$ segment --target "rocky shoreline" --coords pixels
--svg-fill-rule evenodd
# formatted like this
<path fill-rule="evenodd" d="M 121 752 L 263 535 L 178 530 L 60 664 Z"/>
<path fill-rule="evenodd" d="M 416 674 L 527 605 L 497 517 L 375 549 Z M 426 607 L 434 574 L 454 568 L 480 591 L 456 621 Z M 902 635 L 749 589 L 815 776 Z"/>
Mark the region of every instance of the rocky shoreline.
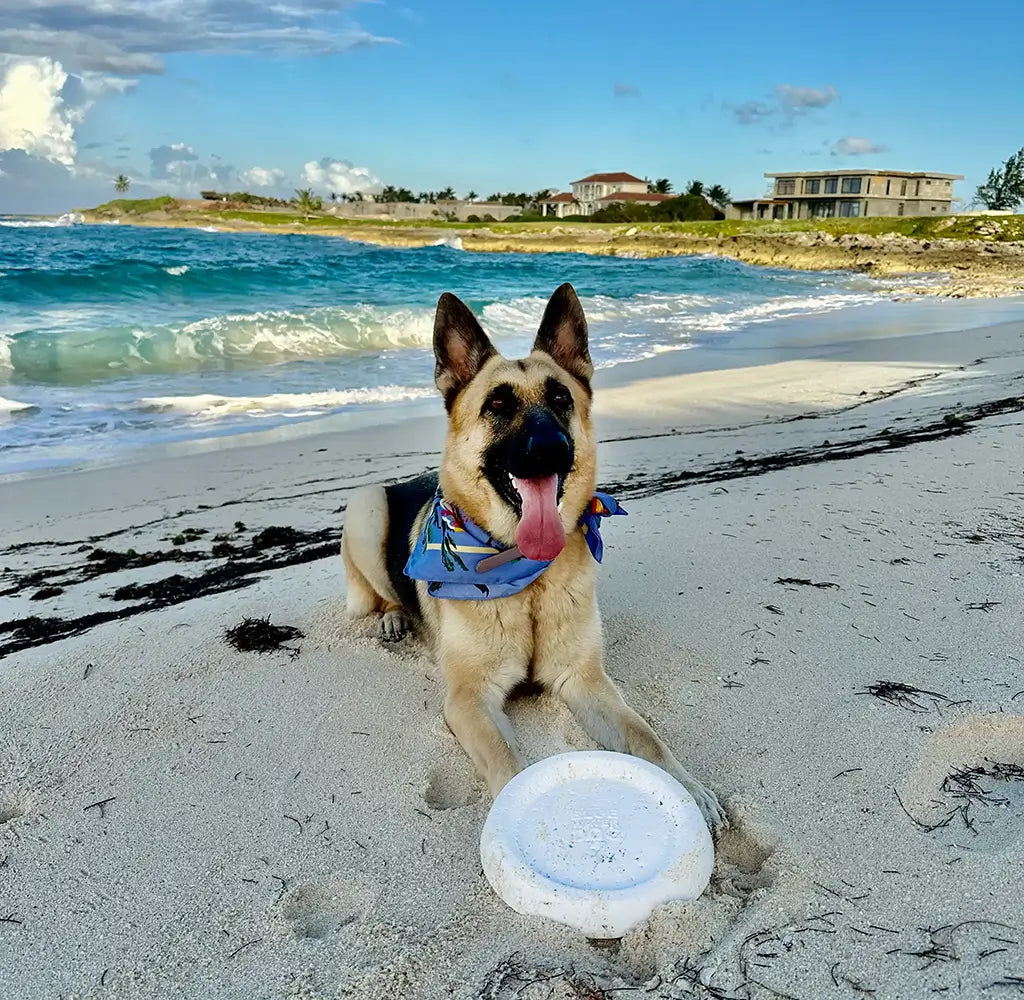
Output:
<path fill-rule="evenodd" d="M 337 223 L 317 218 L 313 223 L 272 224 L 238 219 L 225 219 L 211 213 L 157 213 L 120 219 L 121 224 L 172 227 L 214 226 L 221 231 L 305 234 L 342 237 L 383 246 L 414 247 L 450 243 L 471 251 L 527 253 L 572 252 L 643 258 L 662 256 L 714 254 L 749 264 L 801 270 L 855 270 L 879 277 L 914 274 L 943 276 L 945 280 L 908 286 L 907 293 L 957 297 L 992 297 L 1024 294 L 1024 242 L 987 238 L 998 234 L 995 224 L 990 233 L 979 227 L 977 238 L 915 238 L 894 233 L 873 234 L 808 231 L 729 233 L 726 223 L 720 233 L 693 233 L 667 227 L 588 224 L 557 225 L 543 229 L 525 226 L 521 229 L 455 228 L 387 224 Z M 86 212 L 86 222 L 110 221 L 107 217 Z"/>

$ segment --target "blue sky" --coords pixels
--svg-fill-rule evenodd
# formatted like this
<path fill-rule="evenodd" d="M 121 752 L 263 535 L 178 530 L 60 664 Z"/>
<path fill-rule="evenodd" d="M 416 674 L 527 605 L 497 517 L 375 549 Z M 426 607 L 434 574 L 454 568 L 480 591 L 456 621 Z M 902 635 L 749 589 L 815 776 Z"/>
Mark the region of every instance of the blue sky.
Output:
<path fill-rule="evenodd" d="M 594 170 L 626 170 L 644 176 L 723 183 L 737 197 L 761 194 L 764 171 L 861 167 L 933 170 L 966 174 L 956 193 L 968 199 L 990 169 L 1024 144 L 1021 103 L 1024 92 L 1024 1 L 990 0 L 977 18 L 969 7 L 940 0 L 863 0 L 841 3 L 805 0 L 625 3 L 608 1 L 484 3 L 455 0 L 362 3 L 342 0 L 36 0 L 28 14 L 23 0 L 0 0 L 0 211 L 60 211 L 109 197 L 116 172 L 130 175 L 135 193 L 193 194 L 206 187 L 287 192 L 310 183 L 325 193 L 387 182 L 420 191 L 452 185 L 458 192 L 558 188 Z"/>

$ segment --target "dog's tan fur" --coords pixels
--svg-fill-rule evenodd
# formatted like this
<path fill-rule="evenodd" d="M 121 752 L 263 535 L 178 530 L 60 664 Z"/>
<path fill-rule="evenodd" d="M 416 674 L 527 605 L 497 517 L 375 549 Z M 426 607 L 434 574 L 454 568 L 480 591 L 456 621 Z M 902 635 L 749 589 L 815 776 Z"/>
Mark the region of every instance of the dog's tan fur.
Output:
<path fill-rule="evenodd" d="M 495 795 L 523 765 L 503 706 L 510 691 L 528 678 L 564 700 L 589 735 L 603 747 L 640 756 L 671 772 L 691 791 L 712 825 L 725 821 L 715 796 L 681 766 L 643 718 L 627 705 L 603 669 L 601 625 L 596 596 L 596 565 L 577 521 L 596 489 L 596 441 L 591 417 L 590 366 L 583 313 L 569 285 L 558 291 L 577 311 L 563 320 L 553 349 L 567 367 L 538 347 L 523 361 L 508 360 L 495 353 L 488 357 L 451 401 L 447 437 L 439 476 L 442 495 L 498 540 L 513 546 L 519 517 L 494 490 L 482 469 L 482 456 L 491 439 L 492 427 L 480 414 L 493 386 L 511 383 L 522 400 L 543 402 L 544 383 L 554 377 L 573 394 L 571 429 L 575 455 L 571 472 L 565 477 L 560 514 L 566 534 L 565 548 L 536 581 L 515 596 L 470 602 L 429 597 L 425 583 L 417 583 L 424 637 L 440 664 L 446 681 L 445 720 Z M 405 627 L 405 615 L 386 568 L 384 554 L 389 529 L 387 498 L 383 487 L 367 487 L 355 493 L 348 507 L 342 549 L 348 580 L 348 611 L 354 616 L 382 613 L 382 638 L 399 638 Z M 572 323 L 582 324 L 583 359 L 561 349 L 573 334 Z M 438 386 L 446 393 L 453 391 L 443 352 L 439 353 Z M 409 540 L 410 549 L 421 529 L 429 504 L 414 521 Z M 438 331 L 443 339 L 445 318 L 439 304 Z"/>

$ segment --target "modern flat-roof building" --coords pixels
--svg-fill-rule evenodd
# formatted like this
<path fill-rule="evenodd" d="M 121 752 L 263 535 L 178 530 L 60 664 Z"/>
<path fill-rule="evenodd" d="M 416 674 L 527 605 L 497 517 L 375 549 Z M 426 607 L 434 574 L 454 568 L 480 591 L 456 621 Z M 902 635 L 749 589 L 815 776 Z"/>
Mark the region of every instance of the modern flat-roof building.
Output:
<path fill-rule="evenodd" d="M 764 174 L 773 181 L 772 193 L 767 197 L 733 202 L 726 214 L 729 219 L 798 219 L 840 217 L 945 215 L 951 212 L 953 196 L 953 182 L 963 179 L 963 175 L 941 173 L 876 170 L 782 172 Z"/>

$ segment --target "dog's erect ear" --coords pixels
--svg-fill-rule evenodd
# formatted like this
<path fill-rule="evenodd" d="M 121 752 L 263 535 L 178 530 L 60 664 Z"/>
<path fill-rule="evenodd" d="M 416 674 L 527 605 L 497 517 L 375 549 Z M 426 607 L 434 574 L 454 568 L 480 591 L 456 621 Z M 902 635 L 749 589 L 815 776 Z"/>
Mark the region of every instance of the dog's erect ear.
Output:
<path fill-rule="evenodd" d="M 439 299 L 435 317 L 433 341 L 436 362 L 435 369 L 435 382 L 445 401 L 446 408 L 450 410 L 451 406 L 459 392 L 474 378 L 488 359 L 497 353 L 487 336 L 468 307 L 454 295 L 446 292 Z"/>
<path fill-rule="evenodd" d="M 588 328 L 581 304 L 571 284 L 565 283 L 554 292 L 545 310 L 533 348 L 548 353 L 556 363 L 582 382 L 588 388 L 594 371 L 588 348 Z"/>

